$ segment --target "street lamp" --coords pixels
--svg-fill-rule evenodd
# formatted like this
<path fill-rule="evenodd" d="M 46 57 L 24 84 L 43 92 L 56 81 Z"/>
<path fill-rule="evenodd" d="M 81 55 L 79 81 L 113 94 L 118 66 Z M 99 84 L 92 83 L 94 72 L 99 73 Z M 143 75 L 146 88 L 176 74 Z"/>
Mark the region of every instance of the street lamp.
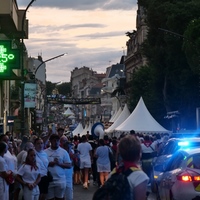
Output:
<path fill-rule="evenodd" d="M 25 51 L 24 46 L 24 27 L 26 16 L 26 12 L 27 12 L 29 8 L 35 0 L 32 0 L 28 5 L 25 10 L 23 14 L 22 21 L 22 25 L 21 29 L 22 33 L 22 38 L 21 42 L 22 46 L 21 49 L 22 47 L 21 58 L 21 133 L 22 137 L 24 135 L 25 127 L 25 115 L 24 98 L 24 87 L 25 89 L 24 84 L 25 80 L 24 71 L 24 49 Z"/>
<path fill-rule="evenodd" d="M 46 128 L 47 126 L 47 119 L 46 121 L 47 117 L 47 108 L 48 104 L 47 106 L 46 90 L 46 79 L 45 77 L 44 90 L 43 88 L 44 96 L 43 94 L 44 98 L 44 104 L 43 117 L 45 120 L 43 122 L 44 127 Z M 63 56 L 67 55 L 67 53 L 62 53 L 64 54 L 60 54 L 56 56 L 55 56 L 44 61 L 40 61 L 42 62 L 39 64 L 34 72 L 35 77 L 40 67 L 44 64 L 48 62 Z M 36 125 L 35 128 L 36 130 Z M 41 98 L 41 95 L 40 96 Z"/>
<path fill-rule="evenodd" d="M 45 63 L 60 57 L 67 55 L 69 53 L 64 53 L 62 54 L 61 54 L 46 60 L 41 62 L 37 67 L 34 73 L 36 75 L 37 72 L 40 67 Z"/>

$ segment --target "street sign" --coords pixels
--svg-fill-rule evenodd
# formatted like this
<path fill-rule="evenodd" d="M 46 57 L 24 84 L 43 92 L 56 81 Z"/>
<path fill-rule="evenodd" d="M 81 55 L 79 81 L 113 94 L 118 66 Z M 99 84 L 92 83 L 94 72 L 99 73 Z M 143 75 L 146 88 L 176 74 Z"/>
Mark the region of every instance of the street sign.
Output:
<path fill-rule="evenodd" d="M 47 100 L 49 103 L 56 104 L 76 104 L 74 105 L 83 104 L 101 104 L 101 99 L 99 98 L 61 98 L 57 97 L 47 96 Z"/>

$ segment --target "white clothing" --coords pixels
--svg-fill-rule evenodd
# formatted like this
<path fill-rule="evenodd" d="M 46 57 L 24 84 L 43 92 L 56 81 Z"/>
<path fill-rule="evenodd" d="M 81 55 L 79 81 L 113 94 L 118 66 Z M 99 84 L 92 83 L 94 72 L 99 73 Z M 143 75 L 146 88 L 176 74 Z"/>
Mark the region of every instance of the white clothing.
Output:
<path fill-rule="evenodd" d="M 79 143 L 77 149 L 80 153 L 80 169 L 89 168 L 91 168 L 91 163 L 90 152 L 92 149 L 92 147 L 90 143 L 86 142 L 81 142 L 83 143 Z"/>
<path fill-rule="evenodd" d="M 141 170 L 141 172 L 139 169 L 138 171 L 134 171 L 127 177 L 131 188 L 132 193 L 134 190 L 134 188 L 140 184 L 145 181 L 147 181 L 148 184 L 149 179 L 147 175 Z M 134 196 L 133 192 L 132 194 Z"/>
<path fill-rule="evenodd" d="M 39 174 L 40 176 L 40 171 L 39 166 L 38 169 L 35 170 L 33 167 L 31 170 L 31 166 L 26 164 L 23 164 L 20 168 L 17 173 L 18 174 L 22 177 L 23 181 L 27 183 L 34 183 L 36 180 L 38 176 Z M 38 164 L 36 165 L 38 166 Z"/>
<path fill-rule="evenodd" d="M 73 200 L 73 180 L 72 182 L 73 178 L 73 167 L 69 168 L 71 169 L 65 169 L 66 181 L 65 197 L 65 200 Z"/>
<path fill-rule="evenodd" d="M 36 160 L 39 165 L 41 176 L 42 177 L 47 175 L 49 160 L 48 162 L 48 157 L 46 152 L 42 150 L 43 151 L 37 152 L 39 151 L 35 151 L 36 153 Z"/>
<path fill-rule="evenodd" d="M 66 182 L 58 182 L 55 184 L 54 182 L 50 182 L 49 184 L 47 196 L 47 199 L 52 199 L 56 197 L 59 198 L 63 198 L 65 196 L 66 186 Z"/>
<path fill-rule="evenodd" d="M 90 160 L 90 152 L 92 149 L 92 147 L 90 143 L 86 142 L 82 143 L 79 143 L 77 149 L 80 153 L 80 160 L 81 160 L 84 161 L 82 160 L 86 161 Z"/>
<path fill-rule="evenodd" d="M 18 169 L 22 166 L 26 159 L 27 153 L 27 151 L 23 150 L 17 155 L 17 163 Z"/>
<path fill-rule="evenodd" d="M 66 187 L 65 194 L 65 198 L 63 199 L 68 200 L 73 200 L 73 187 Z"/>
<path fill-rule="evenodd" d="M 55 161 L 54 160 L 56 157 L 60 163 L 71 163 L 71 161 L 68 152 L 60 147 L 59 146 L 57 150 L 52 150 L 50 146 L 49 148 L 44 150 L 47 153 L 48 159 L 49 162 Z M 65 169 L 57 165 L 52 166 L 54 167 L 48 167 L 48 168 L 51 173 L 53 177 L 53 182 L 63 182 L 65 183 Z M 50 183 L 51 185 L 52 183 L 52 182 Z"/>
<path fill-rule="evenodd" d="M 8 200 L 9 198 L 9 187 L 5 180 L 5 178 L 4 180 L 1 176 L 0 178 L 0 198 L 4 200 Z M 4 172 L 8 171 L 8 167 L 4 158 L 0 156 L 0 172 Z"/>
<path fill-rule="evenodd" d="M 22 177 L 23 181 L 27 183 L 31 183 L 31 184 L 35 182 L 37 179 L 38 175 L 40 175 L 40 171 L 39 168 L 35 170 L 33 167 L 31 170 L 31 166 L 26 164 L 23 164 L 19 169 L 17 173 L 18 174 Z M 39 189 L 38 185 L 31 190 L 26 186 L 25 185 L 23 191 L 24 199 L 25 200 L 38 200 L 39 198 Z M 38 167 L 38 164 L 37 165 Z"/>
<path fill-rule="evenodd" d="M 17 159 L 15 155 L 13 155 L 7 150 L 8 151 L 4 154 L 4 158 L 7 164 L 8 168 L 8 170 L 11 170 L 15 175 L 17 171 Z"/>

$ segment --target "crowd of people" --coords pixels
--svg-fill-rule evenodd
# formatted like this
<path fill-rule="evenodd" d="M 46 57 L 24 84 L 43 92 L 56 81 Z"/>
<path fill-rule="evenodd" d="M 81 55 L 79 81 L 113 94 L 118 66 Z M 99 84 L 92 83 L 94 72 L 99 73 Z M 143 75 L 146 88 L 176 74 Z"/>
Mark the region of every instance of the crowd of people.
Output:
<path fill-rule="evenodd" d="M 24 200 L 54 200 L 73 200 L 73 185 L 82 184 L 83 188 L 87 189 L 91 183 L 90 180 L 92 176 L 94 186 L 101 187 L 110 176 L 110 172 L 116 167 L 123 165 L 127 168 L 133 165 L 143 169 L 130 175 L 128 179 L 136 200 L 141 200 L 146 199 L 145 193 L 149 179 L 149 164 L 153 156 L 161 151 L 162 147 L 167 140 L 168 136 L 161 137 L 159 134 L 152 135 L 146 134 L 138 134 L 132 130 L 128 136 L 123 134 L 118 138 L 115 137 L 111 138 L 105 135 L 103 139 L 94 138 L 89 132 L 81 137 L 79 136 L 70 137 L 64 136 L 64 128 L 58 128 L 56 134 L 46 133 L 39 135 L 35 134 L 29 137 L 25 136 L 20 140 L 12 138 L 9 132 L 0 136 L 0 196 L 5 200 L 18 200 L 21 193 Z M 113 162 L 111 162 L 110 156 L 112 154 Z"/>

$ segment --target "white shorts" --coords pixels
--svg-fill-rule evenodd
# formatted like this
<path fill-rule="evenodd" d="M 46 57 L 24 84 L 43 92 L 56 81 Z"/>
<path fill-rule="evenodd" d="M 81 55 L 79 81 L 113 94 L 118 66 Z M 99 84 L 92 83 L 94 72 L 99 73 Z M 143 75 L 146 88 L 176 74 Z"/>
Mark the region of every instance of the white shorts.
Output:
<path fill-rule="evenodd" d="M 59 198 L 63 198 L 65 194 L 66 184 L 66 182 L 53 182 L 55 181 L 49 183 L 47 198 L 48 199 Z"/>
<path fill-rule="evenodd" d="M 110 172 L 111 170 L 111 168 L 110 163 L 102 165 L 103 164 L 98 164 L 97 162 L 97 172 Z"/>
<path fill-rule="evenodd" d="M 89 168 L 91 168 L 91 160 L 89 159 L 87 160 L 80 160 L 80 169 Z"/>
<path fill-rule="evenodd" d="M 38 186 L 34 187 L 31 191 L 26 185 L 23 189 L 23 192 L 24 200 L 32 200 L 39 199 L 39 193 L 40 195 L 39 188 Z"/>

